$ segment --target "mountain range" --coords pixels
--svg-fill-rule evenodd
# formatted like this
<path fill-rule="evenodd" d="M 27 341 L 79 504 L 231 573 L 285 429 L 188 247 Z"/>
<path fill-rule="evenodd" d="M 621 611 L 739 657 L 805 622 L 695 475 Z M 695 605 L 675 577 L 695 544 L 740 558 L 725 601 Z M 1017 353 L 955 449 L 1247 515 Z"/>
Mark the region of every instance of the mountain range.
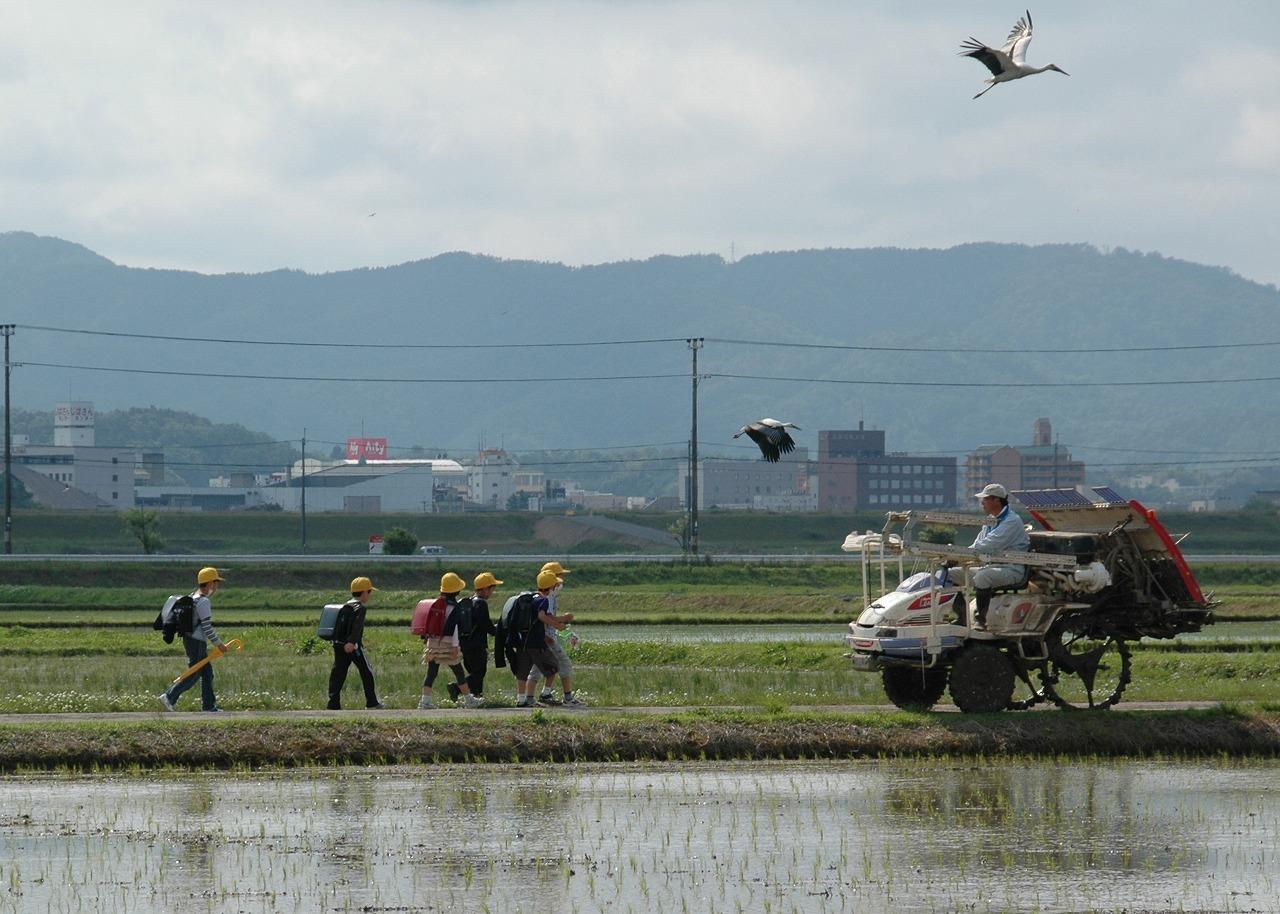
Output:
<path fill-rule="evenodd" d="M 893 451 L 962 453 L 982 443 L 1029 443 L 1034 419 L 1048 415 L 1063 446 L 1092 465 L 1091 480 L 1104 481 L 1141 463 L 1198 464 L 1230 452 L 1280 451 L 1280 425 L 1274 421 L 1276 381 L 1202 385 L 1188 381 L 1275 376 L 1280 292 L 1226 270 L 1135 251 L 1074 245 L 969 244 L 947 249 L 840 249 L 763 253 L 729 262 L 717 256 L 666 257 L 579 267 L 451 253 L 395 266 L 319 274 L 292 271 L 215 275 L 122 266 L 69 241 L 14 232 L 0 234 L 0 320 L 19 325 L 13 340 L 13 404 L 40 412 L 65 399 L 92 400 L 99 411 L 148 406 L 187 411 L 289 440 L 307 436 L 321 453 L 350 437 L 387 437 L 392 448 L 469 454 L 482 445 L 517 450 L 642 446 L 680 450 L 690 434 L 690 337 L 700 337 L 699 433 L 704 452 L 749 457 L 730 436 L 746 422 L 766 415 L 799 423 L 798 443 L 816 450 L 817 429 L 883 427 Z M 1031 382 L 1060 385 L 1034 388 L 944 386 L 957 384 Z M 1141 353 L 1141 347 L 1198 347 L 1218 343 L 1258 345 Z M 1113 382 L 1177 381 L 1163 386 L 1089 386 Z"/>

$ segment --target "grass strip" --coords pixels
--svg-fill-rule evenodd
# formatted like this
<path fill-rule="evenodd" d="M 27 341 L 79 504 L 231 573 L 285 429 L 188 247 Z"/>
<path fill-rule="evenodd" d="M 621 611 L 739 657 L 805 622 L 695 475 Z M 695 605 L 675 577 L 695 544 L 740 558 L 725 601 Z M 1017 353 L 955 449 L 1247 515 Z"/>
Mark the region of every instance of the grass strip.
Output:
<path fill-rule="evenodd" d="M 928 757 L 1190 757 L 1280 757 L 1280 715 L 1272 711 L 1218 710 L 1214 711 L 1067 713 L 984 715 L 861 713 L 682 712 L 659 716 L 612 713 L 567 716 L 533 711 L 529 718 L 478 721 L 380 720 L 365 716 L 328 720 L 289 720 L 267 717 L 229 721 L 68 722 L 52 729 L 47 723 L 0 725 L 0 771 L 271 767 L 349 764 L 556 762 L 611 762 Z"/>

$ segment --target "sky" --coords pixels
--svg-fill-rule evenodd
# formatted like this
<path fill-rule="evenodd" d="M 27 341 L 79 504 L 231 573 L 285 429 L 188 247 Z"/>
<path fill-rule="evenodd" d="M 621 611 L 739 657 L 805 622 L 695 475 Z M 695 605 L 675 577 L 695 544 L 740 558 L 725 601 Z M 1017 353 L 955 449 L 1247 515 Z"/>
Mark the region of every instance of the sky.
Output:
<path fill-rule="evenodd" d="M 1003 86 L 974 101 L 988 72 L 955 52 L 968 35 L 999 46 L 1023 8 L 1011 2 L 800 0 L 767 3 L 520 0 L 323 2 L 0 2 L 0 228 L 63 237 L 123 264 L 216 272 L 325 271 L 400 263 L 454 250 L 576 264 L 694 253 L 733 255 L 817 247 L 943 247 L 971 241 L 1078 242 L 1148 251 L 1226 267 L 1260 282 L 1280 283 L 1280 5 L 1268 0 L 1129 2 L 1078 0 L 1038 5 L 1028 63 L 1055 63 L 1072 75 L 1048 73 Z"/>

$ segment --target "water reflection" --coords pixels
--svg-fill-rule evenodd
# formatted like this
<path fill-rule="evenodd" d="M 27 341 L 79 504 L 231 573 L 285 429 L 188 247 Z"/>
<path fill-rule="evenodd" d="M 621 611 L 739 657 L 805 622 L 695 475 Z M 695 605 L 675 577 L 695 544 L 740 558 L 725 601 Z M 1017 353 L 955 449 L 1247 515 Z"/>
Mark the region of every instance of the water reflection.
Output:
<path fill-rule="evenodd" d="M 1276 846 L 1280 837 L 1280 765 L 867 762 L 795 765 L 565 766 L 452 766 L 299 772 L 249 777 L 209 774 L 172 780 L 17 778 L 0 781 L 0 911 L 58 910 L 97 911 L 198 909 L 214 911 L 366 910 L 708 912 L 967 910 L 1277 910 Z"/>

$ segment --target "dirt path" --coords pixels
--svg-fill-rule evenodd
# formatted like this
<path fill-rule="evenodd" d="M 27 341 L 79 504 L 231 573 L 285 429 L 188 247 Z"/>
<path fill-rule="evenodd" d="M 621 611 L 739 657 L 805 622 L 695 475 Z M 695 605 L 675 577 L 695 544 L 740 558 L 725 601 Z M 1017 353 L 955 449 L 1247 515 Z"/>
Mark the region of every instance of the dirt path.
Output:
<path fill-rule="evenodd" d="M 507 707 L 471 709 L 442 708 L 426 711 L 416 709 L 398 708 L 374 711 L 358 707 L 341 711 L 315 710 L 281 710 L 225 711 L 210 717 L 201 712 L 163 712 L 39 713 L 0 713 L 0 725 L 44 723 L 125 721 L 132 722 L 154 719 L 199 720 L 206 719 L 229 720 L 262 719 L 280 720 L 339 719 L 356 716 L 383 719 L 436 720 L 515 718 L 531 715 L 532 710 Z M 656 716 L 702 710 L 722 712 L 760 710 L 752 706 L 676 707 L 593 707 L 583 709 L 541 708 L 547 714 L 575 716 L 590 713 L 624 716 Z M 1221 701 L 1136 701 L 1124 703 L 1108 712 L 1114 714 L 1127 712 L 1205 710 L 1220 707 Z M 896 711 L 892 705 L 870 705 L 826 706 L 798 705 L 789 709 L 796 712 L 870 713 Z M 953 706 L 944 705 L 935 709 L 941 713 L 960 713 Z M 1035 711 L 1054 711 L 1053 706 L 1040 706 Z"/>

